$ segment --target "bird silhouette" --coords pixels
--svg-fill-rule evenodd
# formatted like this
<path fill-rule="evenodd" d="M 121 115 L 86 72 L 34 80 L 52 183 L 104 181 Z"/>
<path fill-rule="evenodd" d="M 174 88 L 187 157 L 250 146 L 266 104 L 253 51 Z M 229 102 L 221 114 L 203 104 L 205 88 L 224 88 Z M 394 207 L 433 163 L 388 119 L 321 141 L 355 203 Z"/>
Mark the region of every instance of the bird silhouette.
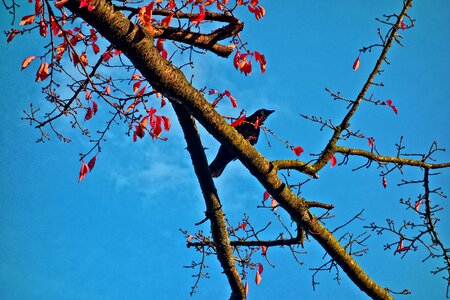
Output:
<path fill-rule="evenodd" d="M 260 125 L 262 125 L 269 115 L 275 111 L 273 110 L 260 109 L 245 119 L 243 123 L 235 127 L 235 128 L 245 139 L 249 141 L 251 145 L 255 145 L 258 140 L 260 132 Z M 233 160 L 238 159 L 236 155 L 228 150 L 222 145 L 221 145 L 217 154 L 215 158 L 209 166 L 212 177 L 216 178 L 220 176 L 227 165 Z"/>

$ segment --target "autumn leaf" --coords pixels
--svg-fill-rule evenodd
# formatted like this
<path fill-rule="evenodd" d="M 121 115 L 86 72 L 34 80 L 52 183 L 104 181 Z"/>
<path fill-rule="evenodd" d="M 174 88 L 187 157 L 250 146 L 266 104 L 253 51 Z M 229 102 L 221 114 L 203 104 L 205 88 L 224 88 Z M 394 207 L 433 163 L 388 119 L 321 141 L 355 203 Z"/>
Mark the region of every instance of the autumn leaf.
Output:
<path fill-rule="evenodd" d="M 370 148 L 372 149 L 374 145 L 374 139 L 372 138 L 367 138 L 368 142 Z"/>
<path fill-rule="evenodd" d="M 22 70 L 26 68 L 36 57 L 37 56 L 30 56 L 26 58 L 22 63 Z"/>
<path fill-rule="evenodd" d="M 169 27 L 174 15 L 175 14 L 171 14 L 167 16 L 161 20 L 161 26 Z"/>
<path fill-rule="evenodd" d="M 40 29 L 39 31 L 41 36 L 44 37 L 46 36 L 48 32 L 48 28 L 46 24 L 42 19 L 39 24 Z"/>
<path fill-rule="evenodd" d="M 387 180 L 383 175 L 382 180 L 382 184 L 385 189 L 387 186 Z"/>
<path fill-rule="evenodd" d="M 92 171 L 95 165 L 97 155 L 95 155 L 95 156 L 91 158 L 91 159 L 88 163 L 89 170 Z"/>
<path fill-rule="evenodd" d="M 136 95 L 136 93 L 140 87 L 140 86 L 142 82 L 143 81 L 138 81 L 134 83 L 133 86 L 133 91 Z"/>
<path fill-rule="evenodd" d="M 56 0 L 54 3 L 55 7 L 59 8 L 57 9 L 62 9 L 65 3 L 66 3 L 70 0 Z"/>
<path fill-rule="evenodd" d="M 92 118 L 93 114 L 93 109 L 89 107 L 87 110 L 84 120 L 86 121 Z"/>
<path fill-rule="evenodd" d="M 264 73 L 266 69 L 266 63 L 265 56 L 256 51 L 254 53 L 255 60 L 259 62 L 260 64 L 261 71 L 264 75 Z"/>
<path fill-rule="evenodd" d="M 331 156 L 330 164 L 331 162 L 331 167 L 334 167 L 336 165 L 336 161 L 337 162 L 335 157 L 333 153 Z"/>
<path fill-rule="evenodd" d="M 7 39 L 7 43 L 11 42 L 14 37 L 15 37 L 18 32 L 19 34 L 19 30 L 15 30 L 17 29 L 13 30 L 12 30 Z"/>
<path fill-rule="evenodd" d="M 421 204 L 423 204 L 423 201 L 419 200 L 418 199 L 415 203 L 414 208 L 416 211 L 419 211 Z"/>
<path fill-rule="evenodd" d="M 302 147 L 298 146 L 295 147 L 291 149 L 294 151 L 294 152 L 296 156 L 300 156 L 304 151 Z"/>
<path fill-rule="evenodd" d="M 246 229 L 247 223 L 246 222 L 242 222 L 244 223 L 240 224 L 240 228 L 245 231 Z"/>
<path fill-rule="evenodd" d="M 39 68 L 36 74 L 36 79 L 35 81 L 37 82 L 45 80 L 49 75 L 49 66 L 47 62 L 43 63 L 42 62 Z"/>
<path fill-rule="evenodd" d="M 358 56 L 353 65 L 353 69 L 355 72 L 358 68 L 359 70 L 360 64 L 360 57 Z"/>
<path fill-rule="evenodd" d="M 265 191 L 263 195 L 263 200 L 266 201 L 271 196 L 269 192 Z"/>
<path fill-rule="evenodd" d="M 95 9 L 95 6 L 92 5 L 92 1 L 94 0 L 81 0 L 80 3 L 79 9 L 80 7 L 80 9 L 84 7 L 87 7 L 88 11 L 91 12 Z"/>
<path fill-rule="evenodd" d="M 162 116 L 163 123 L 165 131 L 169 131 L 169 130 L 171 126 L 170 119 L 164 116 Z"/>
<path fill-rule="evenodd" d="M 256 285 L 259 285 L 262 280 L 261 274 L 260 274 L 257 270 L 255 279 Z"/>
<path fill-rule="evenodd" d="M 35 19 L 36 16 L 34 14 L 32 15 L 28 15 L 23 17 L 20 22 L 19 24 L 22 25 L 29 25 L 33 23 Z"/>
<path fill-rule="evenodd" d="M 248 295 L 249 287 L 248 282 L 246 282 L 244 288 L 244 289 L 246 296 Z"/>
<path fill-rule="evenodd" d="M 204 19 L 206 15 L 205 14 L 204 6 L 202 5 L 199 7 L 200 11 L 198 15 L 191 18 L 190 20 L 192 23 L 197 25 L 201 23 Z"/>
<path fill-rule="evenodd" d="M 98 54 L 100 50 L 99 46 L 97 44 L 93 43 L 92 42 L 92 47 L 94 54 Z"/>
<path fill-rule="evenodd" d="M 232 127 L 236 127 L 242 124 L 244 121 L 246 117 L 246 114 L 245 113 L 240 116 L 240 117 L 230 124 Z"/>
<path fill-rule="evenodd" d="M 93 111 L 94 116 L 96 114 L 98 110 L 98 106 L 97 102 L 93 101 L 92 105 Z"/>
<path fill-rule="evenodd" d="M 187 238 L 187 243 L 190 243 L 194 237 L 193 235 L 189 235 L 188 240 Z"/>
<path fill-rule="evenodd" d="M 266 256 L 267 251 L 267 247 L 265 246 L 261 246 L 261 255 Z"/>
<path fill-rule="evenodd" d="M 78 182 L 80 182 L 84 179 L 87 174 L 89 170 L 89 169 L 88 165 L 84 162 L 82 162 L 82 165 L 80 169 L 79 175 Z"/>

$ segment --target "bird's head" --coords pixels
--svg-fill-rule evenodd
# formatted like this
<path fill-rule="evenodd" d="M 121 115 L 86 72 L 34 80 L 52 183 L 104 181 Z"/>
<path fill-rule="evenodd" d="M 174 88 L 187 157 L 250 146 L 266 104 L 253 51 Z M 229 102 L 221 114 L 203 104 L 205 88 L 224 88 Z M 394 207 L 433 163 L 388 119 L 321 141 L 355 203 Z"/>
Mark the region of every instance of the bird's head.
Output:
<path fill-rule="evenodd" d="M 255 122 L 257 118 L 259 120 L 259 124 L 261 124 L 266 120 L 268 116 L 274 112 L 274 110 L 260 109 L 255 112 L 255 113 L 251 115 L 248 119 L 250 119 L 250 122 Z"/>

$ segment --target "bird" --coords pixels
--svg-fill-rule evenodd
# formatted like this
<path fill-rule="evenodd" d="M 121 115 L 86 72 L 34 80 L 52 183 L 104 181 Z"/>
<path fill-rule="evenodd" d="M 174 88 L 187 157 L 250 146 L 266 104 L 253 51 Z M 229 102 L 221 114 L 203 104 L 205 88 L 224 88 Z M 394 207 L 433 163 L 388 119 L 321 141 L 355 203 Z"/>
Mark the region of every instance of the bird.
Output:
<path fill-rule="evenodd" d="M 274 112 L 274 110 L 260 109 L 248 117 L 245 118 L 244 122 L 234 128 L 252 145 L 254 145 L 257 143 L 260 132 L 260 125 L 262 125 L 268 116 Z M 228 150 L 225 146 L 221 145 L 215 158 L 209 166 L 212 178 L 216 178 L 220 176 L 227 165 L 232 161 L 237 159 L 236 155 Z"/>

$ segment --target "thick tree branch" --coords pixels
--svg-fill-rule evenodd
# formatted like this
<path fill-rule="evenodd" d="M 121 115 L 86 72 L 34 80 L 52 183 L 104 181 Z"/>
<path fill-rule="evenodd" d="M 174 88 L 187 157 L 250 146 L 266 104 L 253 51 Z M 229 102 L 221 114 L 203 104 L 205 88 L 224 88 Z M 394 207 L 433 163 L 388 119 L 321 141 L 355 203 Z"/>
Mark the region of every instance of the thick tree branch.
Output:
<path fill-rule="evenodd" d="M 207 209 L 205 214 L 211 223 L 211 231 L 213 239 L 212 245 L 216 248 L 217 256 L 227 278 L 232 291 L 230 299 L 245 299 L 245 292 L 243 284 L 234 262 L 233 253 L 230 243 L 227 227 L 218 194 L 211 176 L 203 146 L 193 118 L 184 107 L 180 104 L 173 102 L 173 106 L 183 131 L 187 145 L 187 149 L 190 154 L 196 175 L 198 179 L 205 201 Z"/>
<path fill-rule="evenodd" d="M 291 215 L 292 219 L 313 236 L 328 253 L 342 268 L 353 282 L 362 290 L 374 299 L 392 299 L 388 292 L 372 280 L 338 241 L 308 210 L 308 205 L 303 198 L 296 197 L 277 175 L 276 168 L 264 157 L 258 152 L 232 127 L 221 117 L 199 91 L 190 84 L 181 71 L 162 58 L 158 51 L 153 45 L 153 37 L 145 31 L 135 26 L 120 12 L 115 11 L 114 6 L 107 0 L 94 0 L 95 10 L 89 12 L 85 9 L 79 9 L 79 1 L 69 1 L 66 5 L 71 11 L 79 16 L 96 29 L 107 39 L 125 54 L 156 90 L 168 98 L 185 105 L 193 115 L 205 128 L 208 132 L 237 155 L 246 168 L 255 176 L 269 193 L 276 198 L 280 205 Z"/>

